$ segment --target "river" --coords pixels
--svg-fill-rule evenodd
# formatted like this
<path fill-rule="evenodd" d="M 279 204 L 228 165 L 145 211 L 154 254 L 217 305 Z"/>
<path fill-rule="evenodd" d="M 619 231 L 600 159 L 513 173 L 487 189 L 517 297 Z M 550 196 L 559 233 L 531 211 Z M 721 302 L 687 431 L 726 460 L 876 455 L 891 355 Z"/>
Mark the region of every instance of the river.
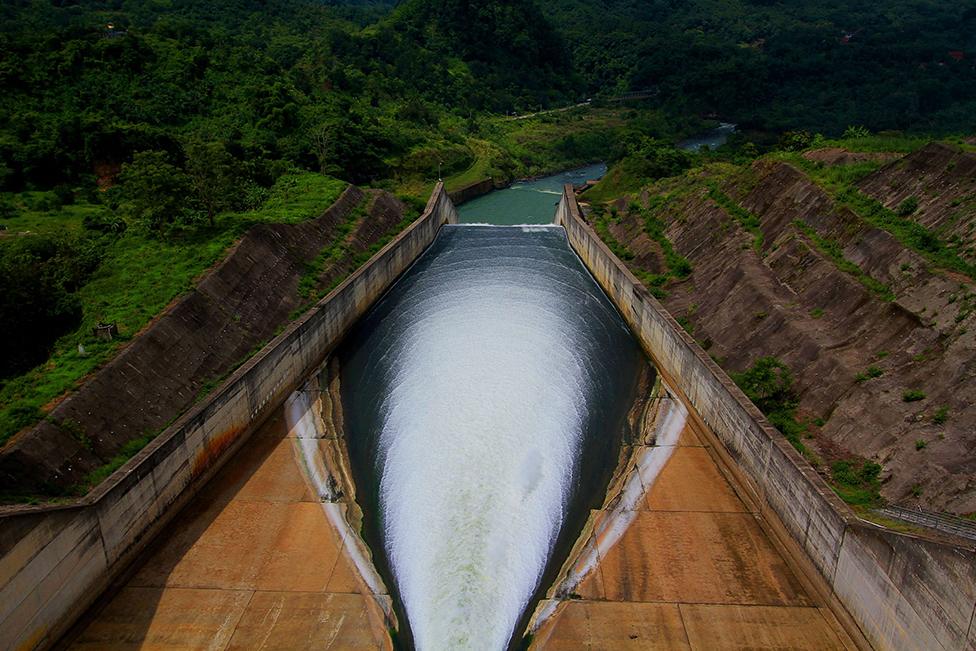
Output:
<path fill-rule="evenodd" d="M 678 143 L 676 147 L 689 151 L 698 151 L 706 147 L 710 149 L 715 149 L 726 143 L 730 135 L 736 132 L 737 125 L 733 123 L 721 123 L 718 127 L 691 137 Z"/>
<path fill-rule="evenodd" d="M 517 181 L 506 189 L 490 193 L 467 202 L 460 206 L 458 211 L 461 223 L 488 223 L 498 225 L 533 224 L 548 224 L 552 221 L 564 184 L 581 184 L 588 180 L 600 179 L 607 172 L 607 167 L 603 162 L 533 180 Z"/>
<path fill-rule="evenodd" d="M 523 628 L 526 614 L 559 568 L 591 509 L 599 507 L 617 459 L 622 434 L 647 361 L 621 317 L 571 249 L 561 226 L 460 225 L 443 227 L 433 245 L 357 325 L 339 349 L 344 424 L 368 541 L 393 593 L 401 625 L 400 642 L 422 649 L 506 649 Z M 592 175 L 591 170 L 543 179 L 484 197 L 478 207 L 466 207 L 466 219 L 495 222 L 544 221 L 539 193 L 545 196 L 546 222 L 552 221 L 556 196 L 545 191 Z"/>

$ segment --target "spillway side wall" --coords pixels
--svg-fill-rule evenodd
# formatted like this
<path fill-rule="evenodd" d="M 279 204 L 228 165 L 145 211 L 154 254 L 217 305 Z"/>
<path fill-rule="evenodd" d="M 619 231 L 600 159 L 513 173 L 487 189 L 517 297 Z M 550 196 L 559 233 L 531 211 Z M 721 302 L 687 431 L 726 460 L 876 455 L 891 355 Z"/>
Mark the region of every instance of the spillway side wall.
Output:
<path fill-rule="evenodd" d="M 883 529 L 858 519 L 796 451 L 623 264 L 585 221 L 571 186 L 565 186 L 554 222 L 564 227 L 570 244 L 620 311 L 659 370 L 724 447 L 724 453 L 753 502 L 801 563 L 841 620 L 857 626 L 865 641 L 877 649 L 976 649 L 976 555 L 973 548 L 939 543 Z"/>
<path fill-rule="evenodd" d="M 0 649 L 45 649 L 54 644 L 176 513 L 236 451 L 259 424 L 320 364 L 348 330 L 434 240 L 441 225 L 458 221 L 456 211 L 441 183 L 437 185 L 422 216 L 231 376 L 221 387 L 170 427 L 86 497 L 69 505 L 6 507 L 0 510 Z"/>

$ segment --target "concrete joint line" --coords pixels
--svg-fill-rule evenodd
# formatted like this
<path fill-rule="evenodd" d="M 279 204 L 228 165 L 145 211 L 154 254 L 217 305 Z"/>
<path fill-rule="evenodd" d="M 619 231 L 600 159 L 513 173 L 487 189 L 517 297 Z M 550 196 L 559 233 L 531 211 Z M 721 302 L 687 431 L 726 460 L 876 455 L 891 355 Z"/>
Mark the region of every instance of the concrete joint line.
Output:
<path fill-rule="evenodd" d="M 970 622 L 967 631 L 967 640 L 971 641 L 974 633 L 974 629 L 973 628 L 976 623 L 976 602 L 974 602 L 974 606 L 973 611 L 971 615 Z"/>

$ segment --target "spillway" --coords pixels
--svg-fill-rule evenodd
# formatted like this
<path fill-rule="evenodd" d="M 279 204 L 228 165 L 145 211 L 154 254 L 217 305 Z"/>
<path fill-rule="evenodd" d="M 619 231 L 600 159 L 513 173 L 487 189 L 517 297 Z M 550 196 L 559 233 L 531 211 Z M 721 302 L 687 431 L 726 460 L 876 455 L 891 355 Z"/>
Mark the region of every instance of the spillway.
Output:
<path fill-rule="evenodd" d="M 527 606 L 537 597 L 544 578 L 558 567 L 591 508 L 598 507 L 619 451 L 620 439 L 646 360 L 620 316 L 569 247 L 562 228 L 550 226 L 511 227 L 463 225 L 443 227 L 434 244 L 356 327 L 339 350 L 344 426 L 366 524 L 366 534 L 401 612 L 401 628 L 419 649 L 503 649 L 508 645 Z"/>

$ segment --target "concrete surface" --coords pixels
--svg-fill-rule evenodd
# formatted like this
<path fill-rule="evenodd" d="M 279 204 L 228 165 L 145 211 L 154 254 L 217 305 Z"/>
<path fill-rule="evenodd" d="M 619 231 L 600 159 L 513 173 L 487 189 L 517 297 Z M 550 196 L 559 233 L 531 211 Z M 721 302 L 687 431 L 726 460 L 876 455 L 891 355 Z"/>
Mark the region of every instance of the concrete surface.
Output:
<path fill-rule="evenodd" d="M 936 649 L 955 650 L 976 648 L 976 550 L 969 544 L 950 545 L 890 531 L 859 520 L 720 369 L 613 254 L 584 220 L 571 186 L 566 186 L 554 222 L 565 227 L 570 244 L 617 306 L 661 374 L 703 427 L 699 435 L 714 441 L 713 454 L 734 476 L 742 498 L 753 509 L 812 587 L 816 602 L 828 605 L 857 645 L 879 649 Z M 733 526 L 728 520 L 724 525 L 701 523 L 704 536 L 715 536 Z M 680 563 L 665 569 L 685 571 Z M 659 595 L 670 595 L 659 586 Z"/>
<path fill-rule="evenodd" d="M 90 494 L 70 505 L 0 507 L 0 649 L 49 648 L 162 529 L 187 501 L 200 490 L 228 458 L 247 442 L 249 436 L 324 359 L 345 332 L 428 246 L 443 223 L 457 223 L 456 211 L 439 183 L 422 216 L 228 378 L 222 386 L 178 420 Z M 286 569 L 251 565 L 240 569 L 217 569 L 217 573 L 247 589 L 248 581 L 261 581 L 261 589 L 273 590 L 274 579 Z M 282 511 L 289 523 L 301 522 L 303 504 Z M 238 533 L 256 536 L 255 543 L 266 544 L 273 532 L 243 530 Z M 247 503 L 232 508 L 258 512 L 267 505 Z M 220 525 L 233 516 L 224 515 Z"/>
<path fill-rule="evenodd" d="M 318 496 L 306 484 L 295 444 L 279 412 L 269 420 L 251 437 L 250 442 L 207 486 L 154 543 L 131 578 L 79 628 L 69 648 L 107 650 L 169 648 L 222 650 L 237 649 L 382 649 L 389 645 L 382 615 L 363 592 L 339 534 L 328 520 Z"/>
<path fill-rule="evenodd" d="M 570 558 L 563 583 L 547 594 L 548 602 L 541 603 L 534 626 L 533 649 L 771 649 L 818 650 L 856 648 L 830 611 L 805 582 L 764 529 L 762 519 L 746 505 L 715 461 L 707 438 L 696 433 L 696 422 L 680 417 L 678 437 L 668 438 L 663 406 L 654 413 L 644 441 L 632 447 L 623 480 L 613 483 L 604 507 L 593 513 L 575 558 Z M 665 462 L 662 468 L 650 462 L 656 455 Z M 629 495 L 629 486 L 638 486 L 639 496 Z"/>

